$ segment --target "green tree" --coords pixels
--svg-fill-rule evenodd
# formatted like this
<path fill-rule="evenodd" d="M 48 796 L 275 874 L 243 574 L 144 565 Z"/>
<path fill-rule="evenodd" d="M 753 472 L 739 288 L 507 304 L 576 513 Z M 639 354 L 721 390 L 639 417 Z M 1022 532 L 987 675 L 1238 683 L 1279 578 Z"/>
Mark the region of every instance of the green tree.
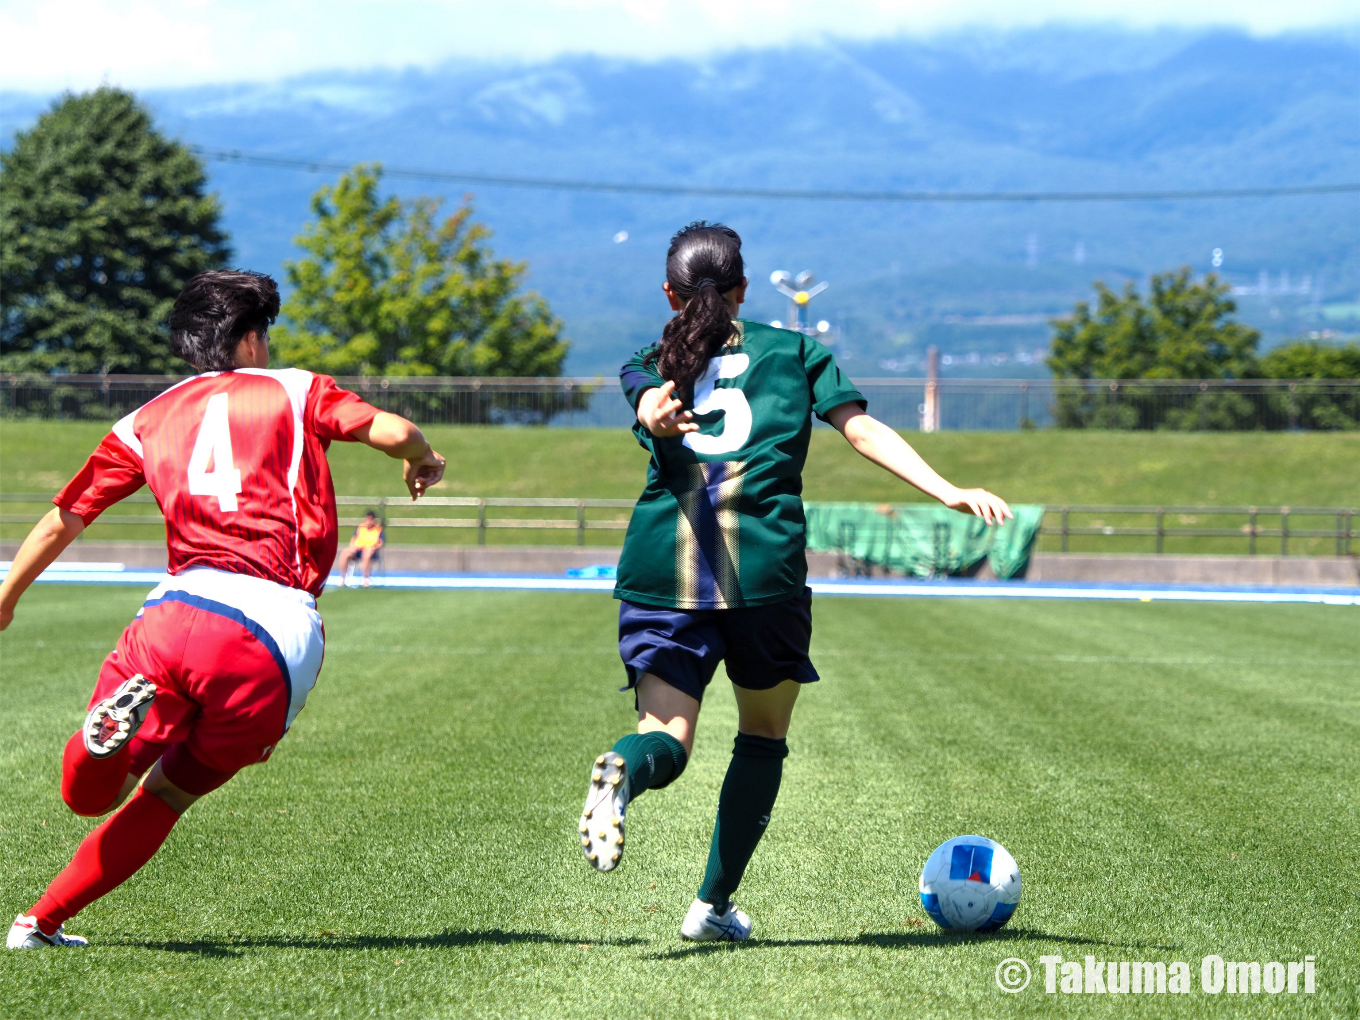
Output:
<path fill-rule="evenodd" d="M 1354 430 L 1360 428 L 1360 392 L 1354 387 L 1343 388 L 1316 381 L 1333 380 L 1360 380 L 1360 343 L 1352 342 L 1343 346 L 1300 340 L 1271 350 L 1261 359 L 1260 372 L 1264 378 L 1298 380 L 1286 389 L 1270 395 L 1274 411 L 1293 427 Z"/>
<path fill-rule="evenodd" d="M 284 266 L 292 291 L 282 310 L 282 324 L 273 331 L 273 348 L 280 362 L 339 375 L 558 376 L 569 346 L 559 322 L 539 295 L 519 292 L 527 265 L 496 259 L 488 244 L 490 230 L 472 219 L 472 207 L 467 203 L 438 223 L 439 201 L 425 197 L 409 201 L 379 197 L 380 165 L 359 166 L 314 195 L 311 205 L 315 218 L 296 240 L 307 255 Z"/>
<path fill-rule="evenodd" d="M 1326 344 L 1321 342 L 1301 340 L 1271 349 L 1260 361 L 1260 376 L 1272 379 L 1360 379 L 1360 343 L 1352 342 L 1345 345 Z"/>
<path fill-rule="evenodd" d="M 145 109 L 126 91 L 105 87 L 79 95 L 64 94 L 28 131 L 17 133 L 10 151 L 0 156 L 0 370 L 83 373 L 160 373 L 186 370 L 169 351 L 166 321 L 173 301 L 189 278 L 203 270 L 224 266 L 230 253 L 216 197 L 205 192 L 206 176 L 202 164 L 188 149 L 158 133 Z"/>
<path fill-rule="evenodd" d="M 1258 332 L 1229 319 L 1237 308 L 1228 295 L 1230 287 L 1211 274 L 1201 284 L 1193 281 L 1189 267 L 1178 271 L 1153 275 L 1146 301 L 1130 282 L 1119 295 L 1101 282 L 1096 283 L 1097 298 L 1094 309 L 1085 301 L 1077 303 L 1072 318 L 1054 321 L 1055 334 L 1047 363 L 1057 379 L 1203 379 L 1246 378 L 1255 375 Z"/>
<path fill-rule="evenodd" d="M 1153 276 L 1145 299 L 1130 282 L 1120 294 L 1098 281 L 1096 303 L 1078 302 L 1071 317 L 1053 321 L 1054 335 L 1047 363 L 1057 379 L 1094 380 L 1242 379 L 1256 376 L 1258 369 L 1256 354 L 1260 333 L 1229 318 L 1237 310 L 1228 286 L 1212 274 L 1196 283 L 1188 267 Z M 1247 399 L 1232 392 L 1207 392 L 1179 402 L 1149 387 L 1125 386 L 1114 388 L 1093 386 L 1059 392 L 1057 413 L 1059 424 L 1068 427 L 1152 428 L 1242 428 L 1251 421 L 1255 410 Z"/>

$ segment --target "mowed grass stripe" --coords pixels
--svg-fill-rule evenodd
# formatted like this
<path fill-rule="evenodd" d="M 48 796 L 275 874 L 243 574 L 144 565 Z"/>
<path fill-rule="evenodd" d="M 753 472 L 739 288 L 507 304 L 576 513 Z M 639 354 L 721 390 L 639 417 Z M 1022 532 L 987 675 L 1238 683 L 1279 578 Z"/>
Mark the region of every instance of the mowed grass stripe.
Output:
<path fill-rule="evenodd" d="M 629 812 L 629 848 L 620 873 L 597 876 L 579 858 L 574 828 L 589 760 L 632 724 L 614 644 L 616 606 L 606 595 L 374 591 L 329 593 L 321 603 L 331 641 L 320 684 L 279 752 L 194 808 L 145 872 L 70 925 L 98 944 L 90 953 L 0 956 L 0 992 L 9 1013 L 81 1016 L 889 1016 L 1123 1016 L 1352 1015 L 1360 992 L 1354 836 L 1360 816 L 1359 710 L 1351 671 L 1360 642 L 1352 607 L 818 600 L 813 651 L 824 681 L 803 691 L 778 808 L 738 899 L 756 917 L 758 941 L 745 947 L 693 947 L 678 941 L 678 924 L 698 882 L 736 719 L 725 681 L 710 692 L 690 769 L 676 786 L 641 797 Z M 78 723 L 98 663 L 140 600 L 140 592 L 68 587 L 34 588 L 0 645 L 6 676 L 22 693 L 1 706 L 0 846 L 11 907 L 25 907 L 90 827 L 67 813 L 57 797 L 60 745 Z M 1252 959 L 1319 958 L 1320 994 L 1311 1000 L 1188 996 L 1122 1000 L 1000 996 L 991 973 L 1003 956 L 1122 959 Z M 999 938 L 965 940 L 937 934 L 916 904 L 915 881 L 925 855 L 945 837 L 975 831 L 1001 839 L 1021 862 L 1026 888 L 1019 914 Z"/>

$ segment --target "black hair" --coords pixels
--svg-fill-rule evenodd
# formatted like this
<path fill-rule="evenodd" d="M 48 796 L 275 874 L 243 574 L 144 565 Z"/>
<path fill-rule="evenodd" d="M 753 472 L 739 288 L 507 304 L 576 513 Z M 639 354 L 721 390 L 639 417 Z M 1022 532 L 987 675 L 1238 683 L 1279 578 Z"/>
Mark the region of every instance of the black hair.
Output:
<path fill-rule="evenodd" d="M 726 225 L 699 220 L 690 224 L 673 235 L 667 254 L 666 275 L 673 294 L 687 301 L 685 305 L 665 326 L 655 356 L 656 368 L 664 379 L 675 381 L 678 396 L 687 402 L 692 399 L 694 384 L 707 368 L 709 361 L 732 335 L 731 313 L 722 295 L 740 285 L 745 277 L 740 235 Z"/>
<path fill-rule="evenodd" d="M 371 509 L 365 511 L 365 517 L 373 517 L 376 519 L 377 515 L 375 511 Z"/>
<path fill-rule="evenodd" d="M 221 270 L 204 272 L 193 277 L 178 296 L 169 317 L 170 343 L 173 353 L 188 362 L 200 372 L 229 371 L 234 367 L 234 353 L 239 342 L 250 331 L 265 333 L 280 311 L 280 299 L 277 284 L 271 277 L 258 272 Z"/>

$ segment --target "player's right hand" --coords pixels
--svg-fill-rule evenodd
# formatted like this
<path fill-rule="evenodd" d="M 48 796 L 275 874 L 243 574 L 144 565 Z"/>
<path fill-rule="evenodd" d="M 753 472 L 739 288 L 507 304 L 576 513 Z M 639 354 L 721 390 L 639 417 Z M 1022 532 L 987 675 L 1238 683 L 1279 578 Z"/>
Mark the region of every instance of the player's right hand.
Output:
<path fill-rule="evenodd" d="M 952 509 L 980 517 L 989 525 L 1002 525 L 1008 519 L 1013 519 L 1014 515 L 1007 503 L 999 497 L 982 488 L 962 489 L 954 488 L 953 492 L 941 497 L 941 501 Z"/>
<path fill-rule="evenodd" d="M 418 499 L 429 488 L 441 481 L 447 461 L 431 448 L 427 448 L 426 454 L 419 458 L 406 460 L 404 464 L 404 479 L 413 501 Z"/>
<path fill-rule="evenodd" d="M 684 409 L 683 402 L 674 396 L 676 385 L 674 381 L 666 381 L 661 387 L 647 390 L 639 401 L 638 410 L 638 420 L 656 437 L 671 437 L 700 430 L 699 424 L 694 422 L 692 413 Z"/>

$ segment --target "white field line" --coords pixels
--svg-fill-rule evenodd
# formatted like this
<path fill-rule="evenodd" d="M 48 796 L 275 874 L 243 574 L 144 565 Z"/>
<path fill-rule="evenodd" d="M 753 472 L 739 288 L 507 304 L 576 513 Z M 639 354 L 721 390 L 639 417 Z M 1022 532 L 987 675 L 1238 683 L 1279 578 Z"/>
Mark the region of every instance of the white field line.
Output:
<path fill-rule="evenodd" d="M 946 584 L 900 583 L 861 583 L 849 581 L 815 580 L 808 582 L 814 594 L 836 596 L 983 599 L 1030 599 L 1118 601 L 1174 601 L 1234 603 L 1360 605 L 1360 591 L 1294 589 L 1281 591 L 1199 587 L 1131 586 L 1103 588 L 1028 585 L 1020 581 L 1002 584 L 970 583 Z M 612 592 L 615 582 L 605 579 L 527 576 L 475 577 L 412 574 L 372 578 L 372 586 L 397 589 Z M 130 569 L 121 564 L 67 564 L 43 574 L 39 582 L 158 586 L 167 576 L 158 571 Z M 330 575 L 328 587 L 340 586 L 339 575 Z M 9 563 L 0 563 L 0 576 L 7 572 Z"/>

